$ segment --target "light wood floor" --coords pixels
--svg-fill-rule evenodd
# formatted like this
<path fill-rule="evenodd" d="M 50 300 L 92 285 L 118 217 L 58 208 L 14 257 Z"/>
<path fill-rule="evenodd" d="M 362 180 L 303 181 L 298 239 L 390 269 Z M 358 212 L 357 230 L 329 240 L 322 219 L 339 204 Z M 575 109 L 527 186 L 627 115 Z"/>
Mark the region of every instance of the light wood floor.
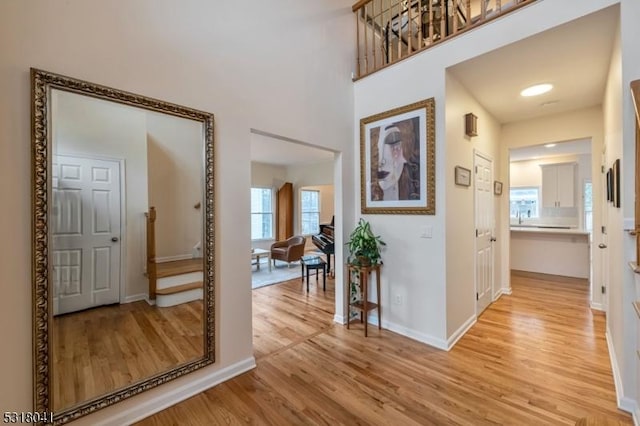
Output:
<path fill-rule="evenodd" d="M 605 316 L 588 308 L 588 287 L 582 283 L 561 283 L 514 276 L 512 296 L 504 296 L 486 310 L 475 325 L 450 352 L 438 350 L 388 331 L 371 327 L 369 337 L 365 339 L 360 325 L 348 329 L 333 323 L 333 281 L 329 281 L 326 295 L 313 287 L 309 296 L 303 291 L 299 280 L 254 290 L 254 340 L 257 368 L 144 420 L 140 425 L 297 424 L 477 425 L 492 424 L 528 425 L 571 424 L 588 415 L 604 416 L 631 425 L 630 416 L 616 409 L 614 386 L 604 334 Z"/>
<path fill-rule="evenodd" d="M 202 301 L 196 301 L 171 307 L 158 308 L 141 301 L 128 304 L 106 306 L 54 317 L 53 324 L 53 375 L 52 379 L 54 412 L 71 406 L 159 373 L 203 355 Z"/>

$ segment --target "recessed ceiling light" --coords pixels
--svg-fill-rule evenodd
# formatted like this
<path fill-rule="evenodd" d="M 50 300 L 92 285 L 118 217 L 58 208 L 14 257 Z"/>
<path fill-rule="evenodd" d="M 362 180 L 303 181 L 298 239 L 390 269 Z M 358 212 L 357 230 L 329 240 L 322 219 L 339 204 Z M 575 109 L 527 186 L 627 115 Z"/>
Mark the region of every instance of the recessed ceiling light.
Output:
<path fill-rule="evenodd" d="M 544 147 L 548 148 L 552 148 L 556 146 L 556 144 L 554 143 L 548 143 L 550 144 L 545 144 Z"/>
<path fill-rule="evenodd" d="M 528 87 L 520 92 L 521 96 L 526 97 L 528 97 L 540 95 L 548 92 L 553 89 L 553 85 L 546 83 L 544 84 L 540 84 Z"/>

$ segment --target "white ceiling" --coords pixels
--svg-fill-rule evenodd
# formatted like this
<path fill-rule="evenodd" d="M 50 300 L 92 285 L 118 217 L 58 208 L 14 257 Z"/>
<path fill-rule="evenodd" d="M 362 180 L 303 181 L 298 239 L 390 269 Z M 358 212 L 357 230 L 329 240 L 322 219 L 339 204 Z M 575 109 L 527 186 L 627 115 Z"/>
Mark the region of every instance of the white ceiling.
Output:
<path fill-rule="evenodd" d="M 502 124 L 602 104 L 619 14 L 618 7 L 611 7 L 604 10 L 496 50 L 451 67 L 450 71 L 483 106 Z M 521 90 L 531 85 L 541 83 L 551 83 L 555 86 L 551 92 L 537 97 L 524 98 L 519 95 Z M 554 104 L 541 106 L 549 101 Z"/>
<path fill-rule="evenodd" d="M 304 165 L 333 160 L 334 156 L 333 152 L 313 147 L 292 139 L 267 134 L 263 132 L 256 131 L 252 131 L 250 149 L 251 153 L 251 161 L 281 166 L 296 165 Z"/>
<path fill-rule="evenodd" d="M 591 139 L 582 139 L 578 140 L 555 143 L 555 146 L 551 147 L 546 147 L 542 145 L 531 146 L 520 148 L 510 150 L 510 162 L 534 159 L 538 159 L 568 155 L 591 154 Z"/>

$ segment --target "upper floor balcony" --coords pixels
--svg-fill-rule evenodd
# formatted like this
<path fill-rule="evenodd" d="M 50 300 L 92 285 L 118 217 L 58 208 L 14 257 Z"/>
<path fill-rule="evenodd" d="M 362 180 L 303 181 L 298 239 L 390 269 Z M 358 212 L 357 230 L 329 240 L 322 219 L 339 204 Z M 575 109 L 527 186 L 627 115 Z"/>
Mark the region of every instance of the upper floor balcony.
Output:
<path fill-rule="evenodd" d="M 356 17 L 357 39 L 357 49 L 356 80 L 435 45 L 486 23 L 536 0 L 512 0 L 508 1 L 496 0 L 361 0 L 351 7 Z"/>

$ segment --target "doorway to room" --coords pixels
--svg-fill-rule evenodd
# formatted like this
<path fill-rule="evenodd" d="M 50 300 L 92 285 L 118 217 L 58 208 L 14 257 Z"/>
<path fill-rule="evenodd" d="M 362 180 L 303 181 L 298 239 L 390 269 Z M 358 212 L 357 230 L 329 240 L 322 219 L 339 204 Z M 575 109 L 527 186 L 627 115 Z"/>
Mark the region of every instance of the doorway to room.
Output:
<path fill-rule="evenodd" d="M 600 296 L 597 292 L 600 276 L 594 276 L 593 257 L 602 255 L 593 250 L 599 250 L 591 244 L 593 228 L 593 210 L 599 207 L 598 201 L 593 196 L 593 174 L 595 169 L 592 159 L 592 138 L 585 138 L 576 140 L 548 142 L 544 144 L 510 149 L 509 178 L 509 200 L 510 262 L 511 272 L 515 274 L 531 273 L 563 277 L 583 281 L 590 289 L 591 307 L 600 308 Z"/>
<path fill-rule="evenodd" d="M 251 136 L 251 209 L 252 287 L 256 288 L 288 280 L 299 275 L 301 257 L 308 253 L 315 253 L 329 263 L 328 257 L 334 253 L 333 234 L 323 240 L 323 245 L 317 237 L 326 226 L 331 226 L 335 213 L 334 174 L 334 152 L 292 139 L 252 129 Z"/>

